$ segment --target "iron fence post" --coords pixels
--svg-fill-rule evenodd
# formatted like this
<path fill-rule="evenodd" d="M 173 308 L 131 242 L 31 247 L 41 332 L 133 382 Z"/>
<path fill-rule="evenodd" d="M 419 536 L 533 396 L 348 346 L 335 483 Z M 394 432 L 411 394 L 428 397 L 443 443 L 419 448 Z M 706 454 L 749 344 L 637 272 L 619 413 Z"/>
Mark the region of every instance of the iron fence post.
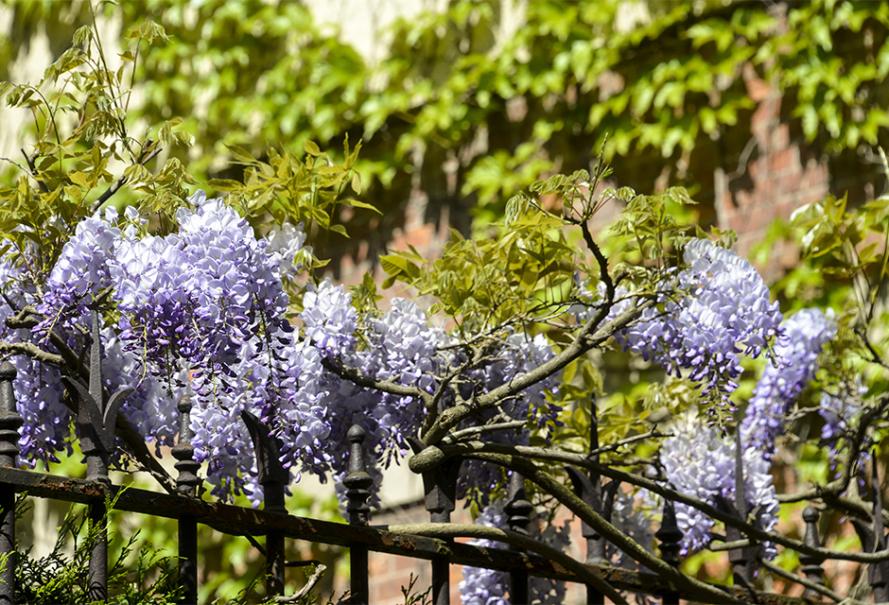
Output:
<path fill-rule="evenodd" d="M 87 479 L 102 484 L 106 489 L 111 486 L 108 471 L 109 457 L 114 448 L 115 431 L 117 416 L 125 398 L 132 392 L 132 388 L 122 388 L 106 398 L 102 370 L 102 347 L 99 314 L 94 307 L 91 311 L 89 386 L 85 385 L 77 378 L 65 377 L 65 381 L 77 395 L 78 406 L 76 423 L 79 430 L 81 448 L 87 463 Z M 88 593 L 90 598 L 97 601 L 107 600 L 107 559 L 108 553 L 107 530 L 107 508 L 104 500 L 89 503 L 90 532 L 94 542 L 91 551 L 88 574 Z"/>
<path fill-rule="evenodd" d="M 255 448 L 259 481 L 263 488 L 263 502 L 265 511 L 286 514 L 285 499 L 285 490 L 290 473 L 283 466 L 280 460 L 280 447 L 277 439 L 272 436 L 267 425 L 254 415 L 245 411 L 241 417 L 246 424 Z M 266 534 L 266 582 L 267 596 L 282 595 L 284 591 L 285 553 L 285 539 L 281 532 L 271 531 Z"/>
<path fill-rule="evenodd" d="M 821 544 L 818 528 L 818 523 L 820 516 L 819 511 L 814 507 L 810 505 L 803 512 L 803 519 L 805 523 L 804 543 L 808 546 L 815 548 L 819 548 Z M 819 585 L 823 584 L 824 571 L 821 566 L 823 562 L 823 557 L 802 553 L 799 558 L 802 565 L 802 570 L 805 576 L 812 582 Z M 819 593 L 807 587 L 803 595 L 807 598 L 820 598 Z"/>
<path fill-rule="evenodd" d="M 194 448 L 191 442 L 193 436 L 190 426 L 190 413 L 192 406 L 190 393 L 186 392 L 178 403 L 179 418 L 180 424 L 177 444 L 172 448 L 172 455 L 177 460 L 175 467 L 177 471 L 176 488 L 180 495 L 194 497 L 200 481 L 197 473 L 200 466 L 194 459 Z M 191 516 L 185 516 L 178 519 L 178 528 L 179 582 L 183 592 L 181 602 L 188 605 L 197 603 L 198 582 L 197 577 L 198 544 L 196 519 Z"/>
<path fill-rule="evenodd" d="M 18 442 L 19 436 L 18 429 L 23 425 L 23 419 L 17 411 L 13 385 L 16 374 L 16 368 L 6 360 L 0 367 L 0 466 L 14 467 L 19 450 Z M 0 491 L 0 544 L 0 556 L 6 557 L 0 573 L 0 605 L 12 605 L 15 601 L 15 575 L 16 563 L 15 540 L 15 488 L 5 484 Z"/>
<path fill-rule="evenodd" d="M 673 502 L 665 498 L 664 503 L 661 526 L 655 535 L 659 543 L 661 556 L 664 561 L 674 567 L 678 567 L 680 560 L 680 544 L 683 534 L 678 525 Z M 663 605 L 679 605 L 679 594 L 674 591 L 665 591 L 662 596 Z"/>
<path fill-rule="evenodd" d="M 364 442 L 367 434 L 365 429 L 357 423 L 352 425 L 347 433 L 347 438 L 350 444 L 349 470 L 343 480 L 346 489 L 348 522 L 354 525 L 367 525 L 369 521 L 369 508 L 368 501 L 373 480 L 367 469 L 364 451 Z M 369 592 L 368 547 L 353 544 L 350 548 L 350 604 L 355 605 L 369 605 Z"/>
<path fill-rule="evenodd" d="M 567 470 L 573 485 L 575 493 L 595 511 L 599 514 L 603 514 L 603 494 L 600 473 L 591 469 L 584 472 L 568 466 Z M 586 543 L 586 562 L 592 564 L 600 564 L 606 562 L 605 542 L 597 531 L 586 523 L 582 522 L 581 531 Z M 595 398 L 590 397 L 590 417 L 589 440 L 590 459 L 598 464 L 600 457 L 597 451 L 599 447 L 597 409 Z M 586 605 L 604 605 L 604 595 L 592 586 L 586 585 Z"/>
<path fill-rule="evenodd" d="M 425 495 L 425 508 L 430 513 L 430 521 L 440 523 L 450 523 L 452 513 L 455 509 L 457 477 L 461 460 L 449 460 L 439 467 L 422 475 Z M 431 561 L 432 573 L 432 592 L 431 597 L 433 605 L 450 605 L 450 565 L 447 557 L 436 557 Z"/>
<path fill-rule="evenodd" d="M 882 492 L 879 479 L 876 451 L 871 452 L 871 492 L 873 509 L 872 551 L 876 552 L 885 549 L 886 543 L 882 514 L 883 510 L 882 497 Z M 875 603 L 889 602 L 889 564 L 885 561 L 871 563 L 868 567 L 868 580 L 872 590 Z"/>
<path fill-rule="evenodd" d="M 505 511 L 507 515 L 507 524 L 511 530 L 520 533 L 527 534 L 533 510 L 533 504 L 527 499 L 523 476 L 517 472 L 513 471 L 510 476 L 508 495 L 508 501 L 505 507 Z M 527 571 L 523 569 L 510 572 L 510 602 L 514 605 L 525 605 L 529 602 L 529 577 Z"/>
<path fill-rule="evenodd" d="M 725 509 L 736 516 L 741 520 L 746 520 L 748 509 L 745 487 L 743 451 L 740 427 L 735 431 L 735 472 L 734 483 L 735 489 L 734 502 L 726 503 Z M 729 559 L 733 572 L 734 583 L 750 590 L 756 559 L 756 546 L 747 545 L 729 550 Z M 726 527 L 726 538 L 728 542 L 736 542 L 745 538 L 736 527 Z"/>

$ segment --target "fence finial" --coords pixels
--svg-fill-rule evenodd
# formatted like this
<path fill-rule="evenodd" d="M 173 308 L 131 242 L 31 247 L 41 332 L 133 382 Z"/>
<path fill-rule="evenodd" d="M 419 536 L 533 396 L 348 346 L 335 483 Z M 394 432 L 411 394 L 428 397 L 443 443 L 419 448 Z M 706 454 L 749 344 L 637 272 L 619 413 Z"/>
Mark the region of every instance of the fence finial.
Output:
<path fill-rule="evenodd" d="M 19 450 L 19 436 L 18 429 L 23 425 L 23 419 L 17 411 L 13 387 L 13 382 L 16 376 L 16 370 L 13 364 L 5 360 L 0 366 L 0 466 L 14 467 Z M 15 572 L 16 562 L 15 539 L 15 490 L 10 486 L 5 486 L 0 492 L 0 555 L 6 556 L 6 563 L 0 570 L 0 604 L 7 605 L 15 602 Z"/>
<path fill-rule="evenodd" d="M 674 567 L 678 567 L 680 560 L 680 545 L 683 535 L 678 525 L 676 516 L 674 503 L 665 497 L 664 502 L 661 525 L 655 535 L 659 543 L 662 560 Z M 679 594 L 673 591 L 663 592 L 663 605 L 679 605 Z"/>
<path fill-rule="evenodd" d="M 194 460 L 194 453 L 195 449 L 191 442 L 193 435 L 190 425 L 190 414 L 192 407 L 192 395 L 189 385 L 177 404 L 180 424 L 177 444 L 172 449 L 172 455 L 178 461 L 174 464 L 177 471 L 176 487 L 179 494 L 194 496 L 200 481 L 197 473 L 201 465 Z"/>
<path fill-rule="evenodd" d="M 659 542 L 662 559 L 674 567 L 679 565 L 680 544 L 683 534 L 678 525 L 673 502 L 665 498 L 661 525 L 655 535 Z"/>
<path fill-rule="evenodd" d="M 13 383 L 17 373 L 14 365 L 8 361 L 4 361 L 0 367 L 0 466 L 15 466 L 16 457 L 19 453 L 19 436 L 18 429 L 23 425 L 23 419 L 17 410 L 14 392 Z"/>
<path fill-rule="evenodd" d="M 200 464 L 194 460 L 194 448 L 191 442 L 193 435 L 190 425 L 190 415 L 192 404 L 190 384 L 187 383 L 185 392 L 177 404 L 180 424 L 177 444 L 172 449 L 172 454 L 177 461 L 175 467 L 177 471 L 176 486 L 177 492 L 182 495 L 195 496 L 200 480 L 197 474 Z M 198 588 L 197 571 L 197 523 L 193 517 L 180 517 L 178 523 L 179 573 L 179 581 L 182 592 L 180 602 L 184 604 L 197 603 Z"/>
<path fill-rule="evenodd" d="M 364 443 L 367 433 L 360 424 L 354 423 L 347 432 L 347 438 L 350 443 L 349 471 L 344 478 L 343 482 L 347 489 L 346 493 L 348 502 L 347 509 L 350 523 L 364 525 L 368 524 L 369 508 L 368 501 L 373 479 L 367 471 L 364 449 Z"/>
<path fill-rule="evenodd" d="M 527 498 L 524 483 L 524 477 L 519 473 L 514 471 L 510 474 L 508 493 L 508 500 L 504 510 L 508 516 L 507 522 L 511 530 L 521 533 L 527 534 L 531 516 L 533 512 L 533 505 Z"/>
<path fill-rule="evenodd" d="M 818 529 L 818 523 L 820 516 L 819 512 L 814 506 L 808 505 L 802 514 L 805 525 L 804 543 L 808 546 L 815 548 L 821 547 L 821 542 Z M 824 571 L 821 565 L 824 559 L 820 556 L 803 553 L 799 555 L 802 566 L 802 571 L 809 580 L 819 585 L 823 583 Z M 807 588 L 805 594 L 806 597 L 814 598 L 818 596 L 818 592 Z"/>
<path fill-rule="evenodd" d="M 115 429 L 118 413 L 125 399 L 134 389 L 127 387 L 121 388 L 106 399 L 102 373 L 103 358 L 99 312 L 94 307 L 91 311 L 91 337 L 89 375 L 89 386 L 85 385 L 78 378 L 64 377 L 65 382 L 77 393 L 78 404 L 77 423 L 80 430 L 80 444 L 87 461 L 87 479 L 109 484 L 108 471 L 108 460 L 114 448 Z"/>
<path fill-rule="evenodd" d="M 343 479 L 346 489 L 348 521 L 352 525 L 367 525 L 369 521 L 369 508 L 368 501 L 373 480 L 367 469 L 364 447 L 367 432 L 359 423 L 353 423 L 346 436 L 350 444 L 349 470 Z M 356 544 L 350 548 L 350 605 L 365 605 L 369 602 L 368 559 L 368 549 L 364 546 Z"/>
<path fill-rule="evenodd" d="M 508 495 L 508 501 L 504 508 L 507 515 L 507 525 L 513 531 L 528 535 L 531 516 L 533 512 L 533 505 L 527 498 L 523 476 L 516 471 L 512 471 L 509 478 Z M 517 604 L 529 602 L 528 596 L 528 575 L 526 570 L 515 570 L 510 573 L 510 601 Z"/>
<path fill-rule="evenodd" d="M 872 551 L 876 552 L 885 548 L 886 542 L 884 534 L 882 492 L 879 477 L 876 450 L 871 452 L 871 490 L 873 509 L 873 537 Z M 875 603 L 881 603 L 889 601 L 889 564 L 885 561 L 871 563 L 868 567 L 868 580 L 873 592 Z"/>

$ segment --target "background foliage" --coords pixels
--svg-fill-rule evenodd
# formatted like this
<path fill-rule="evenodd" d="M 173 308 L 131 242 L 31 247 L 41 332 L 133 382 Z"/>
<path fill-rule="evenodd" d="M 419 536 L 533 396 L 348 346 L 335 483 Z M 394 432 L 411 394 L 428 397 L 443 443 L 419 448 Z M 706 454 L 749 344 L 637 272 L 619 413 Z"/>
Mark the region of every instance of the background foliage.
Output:
<path fill-rule="evenodd" d="M 195 5 L 181 0 L 149 0 L 104 7 L 107 13 L 121 15 L 124 33 L 152 18 L 168 33 L 163 44 L 141 45 L 136 78 L 142 91 L 133 109 L 149 123 L 179 117 L 181 132 L 193 137 L 193 145 L 174 151 L 199 179 L 238 176 L 243 170 L 230 146 L 244 146 L 256 157 L 275 147 L 300 157 L 308 140 L 328 150 L 342 149 L 345 140 L 364 142 L 358 166 L 369 195 L 380 205 L 383 214 L 349 217 L 356 236 L 350 243 L 336 238 L 329 246 L 336 253 L 356 253 L 360 241 L 369 241 L 371 258 L 388 243 L 393 229 L 403 224 L 405 207 L 412 191 L 421 190 L 429 197 L 425 218 L 437 222 L 446 208 L 452 225 L 467 235 L 473 217 L 485 223 L 502 215 L 506 198 L 548 172 L 587 168 L 601 148 L 624 180 L 645 191 L 663 173 L 671 183 L 692 185 L 706 201 L 711 193 L 714 157 L 729 166 L 750 141 L 751 79 L 761 79 L 783 94 L 782 113 L 810 144 L 810 155 L 843 157 L 887 142 L 887 75 L 889 68 L 889 9 L 881 3 L 825 0 L 787 5 L 743 2 L 629 3 L 608 0 L 586 3 L 557 0 L 529 1 L 514 31 L 501 31 L 516 7 L 500 0 L 451 0 L 443 12 L 426 12 L 396 21 L 386 33 L 391 52 L 372 64 L 339 36 L 314 22 L 312 12 L 299 3 L 212 0 Z M 90 21 L 87 3 L 73 3 L 68 11 L 53 10 L 52 0 L 13 0 L 13 31 L 0 53 L 11 58 L 28 40 L 27 33 L 45 27 L 62 49 L 60 31 Z"/>

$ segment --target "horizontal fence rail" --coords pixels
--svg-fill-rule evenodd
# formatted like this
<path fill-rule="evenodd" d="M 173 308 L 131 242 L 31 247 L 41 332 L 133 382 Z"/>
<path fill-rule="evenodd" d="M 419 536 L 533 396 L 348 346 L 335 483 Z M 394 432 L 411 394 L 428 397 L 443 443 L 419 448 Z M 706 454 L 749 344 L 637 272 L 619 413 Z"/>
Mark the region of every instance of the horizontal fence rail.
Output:
<path fill-rule="evenodd" d="M 115 499 L 115 509 L 179 520 L 190 519 L 233 536 L 253 535 L 262 536 L 274 530 L 291 539 L 348 547 L 360 546 L 375 552 L 433 561 L 444 557 L 452 564 L 482 567 L 573 582 L 584 583 L 574 574 L 544 558 L 509 550 L 481 547 L 434 538 L 389 532 L 386 527 L 351 525 L 201 500 L 191 497 L 157 492 L 10 468 L 0 468 L 0 488 L 4 493 L 17 492 L 31 496 L 85 504 L 103 502 L 109 496 Z M 626 570 L 604 565 L 586 564 L 588 568 L 620 590 L 651 594 L 655 586 L 659 592 L 676 589 L 654 574 Z M 809 600 L 781 595 L 758 592 L 754 594 L 736 587 L 728 592 L 738 598 L 768 605 L 804 605 Z"/>

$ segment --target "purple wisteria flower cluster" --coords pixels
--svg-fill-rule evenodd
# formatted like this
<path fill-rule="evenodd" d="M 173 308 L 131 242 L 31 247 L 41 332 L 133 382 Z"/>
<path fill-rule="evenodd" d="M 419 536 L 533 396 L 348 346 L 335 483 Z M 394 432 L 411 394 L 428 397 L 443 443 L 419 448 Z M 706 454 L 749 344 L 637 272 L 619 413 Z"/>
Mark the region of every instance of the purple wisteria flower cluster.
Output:
<path fill-rule="evenodd" d="M 104 345 L 105 380 L 110 391 L 128 385 L 135 389 L 125 402 L 122 415 L 158 446 L 174 443 L 177 424 L 176 402 L 189 390 L 193 404 L 191 419 L 196 460 L 206 464 L 207 478 L 217 496 L 225 498 L 244 492 L 257 504 L 262 500 L 252 442 L 242 416 L 248 412 L 261 420 L 280 444 L 281 463 L 297 477 L 304 470 L 325 477 L 345 474 L 348 457 L 345 433 L 354 421 L 363 424 L 368 434 L 367 446 L 374 460 L 386 464 L 406 453 L 426 414 L 422 399 L 359 386 L 332 370 L 331 364 L 340 364 L 368 377 L 434 392 L 440 377 L 463 360 L 444 346 L 450 342 L 444 331 L 431 325 L 425 313 L 411 301 L 395 299 L 388 311 L 359 316 L 346 289 L 327 280 L 305 292 L 297 326 L 286 319 L 290 302 L 283 283 L 298 272 L 306 238 L 301 229 L 286 224 L 263 238 L 226 202 L 198 193 L 175 215 L 175 229 L 164 235 L 151 235 L 146 220 L 131 206 L 121 216 L 112 209 L 79 222 L 42 287 L 42 297 L 19 301 L 19 306 L 34 303 L 45 318 L 34 331 L 4 332 L 5 340 L 30 339 L 51 350 L 51 336 L 61 336 L 74 351 L 86 348 L 90 308 L 100 310 Z M 66 446 L 71 418 L 58 370 L 18 356 L 19 376 L 16 385 L 26 423 L 21 432 L 24 459 L 50 460 Z M 472 393 L 493 389 L 553 355 L 547 339 L 515 333 L 502 337 L 489 358 L 469 370 L 456 381 Z M 547 403 L 545 392 L 555 388 L 555 378 L 528 389 L 496 412 L 509 418 L 527 420 L 533 414 L 553 421 L 559 409 Z M 0 273 L 6 285 L 20 278 L 7 262 Z M 4 319 L 17 311 L 4 302 L 0 312 Z M 33 285 L 12 290 L 33 293 L 38 289 Z M 378 484 L 381 472 L 373 465 Z"/>
<path fill-rule="evenodd" d="M 484 568 L 464 567 L 462 579 L 459 584 L 459 591 L 463 605 L 508 605 L 510 601 L 508 595 L 510 582 L 508 573 Z M 555 605 L 564 603 L 565 595 L 565 583 L 543 578 L 532 577 L 529 582 L 529 592 L 530 602 L 535 605 Z M 546 545 L 559 550 L 566 551 L 570 543 L 569 528 L 567 524 L 559 525 L 548 523 L 542 526 L 539 522 L 531 522 L 531 536 Z M 498 528 L 507 528 L 507 518 L 502 501 L 495 501 L 486 506 L 475 521 L 479 525 Z M 469 542 L 474 545 L 490 548 L 507 548 L 503 543 L 491 540 L 479 539 Z"/>
<path fill-rule="evenodd" d="M 691 413 L 675 423 L 672 436 L 664 440 L 661 449 L 661 463 L 668 481 L 677 490 L 716 507 L 735 502 L 736 472 L 736 448 L 731 439 L 719 434 L 716 429 L 705 425 Z M 742 454 L 742 463 L 746 503 L 748 510 L 758 510 L 757 524 L 764 530 L 769 531 L 777 524 L 778 502 L 767 460 L 755 448 L 745 448 Z M 711 541 L 710 532 L 716 522 L 696 508 L 682 503 L 676 503 L 677 523 L 683 534 L 681 545 L 686 554 L 706 547 Z M 765 556 L 774 556 L 774 549 L 769 545 L 765 545 Z"/>
<path fill-rule="evenodd" d="M 444 342 L 444 332 L 430 325 L 424 313 L 412 301 L 393 299 L 391 309 L 378 317 L 365 317 L 364 344 L 360 347 L 357 335 L 359 317 L 352 305 L 351 296 L 344 287 L 326 281 L 304 295 L 302 317 L 306 338 L 322 356 L 371 378 L 417 387 L 426 392 L 432 392 L 435 387 L 433 377 L 442 359 L 437 347 Z M 365 445 L 376 459 L 388 464 L 408 451 L 407 439 L 415 434 L 426 413 L 418 397 L 394 395 L 373 389 L 361 387 L 326 370 L 321 380 L 328 392 L 326 407 L 331 431 L 328 443 L 333 474 L 339 478 L 347 471 L 348 455 L 346 433 L 353 422 L 361 424 L 367 432 Z M 371 472 L 377 488 L 381 478 L 379 468 L 375 465 Z"/>
<path fill-rule="evenodd" d="M 757 522 L 763 530 L 772 530 L 777 522 L 778 504 L 770 471 L 770 462 L 775 449 L 775 440 L 784 430 L 785 418 L 795 400 L 815 374 L 819 354 L 824 344 L 835 336 L 836 330 L 832 317 L 816 309 L 805 309 L 784 320 L 774 350 L 774 361 L 768 364 L 756 386 L 740 425 L 744 487 L 748 510 L 758 510 Z M 677 424 L 672 436 L 662 443 L 661 459 L 667 479 L 678 490 L 715 506 L 723 502 L 733 503 L 735 499 L 736 444 L 728 438 L 689 415 Z M 678 502 L 676 508 L 678 525 L 683 532 L 683 548 L 685 552 L 700 550 L 708 545 L 714 521 L 698 509 Z M 766 556 L 774 555 L 774 546 L 764 545 Z"/>
<path fill-rule="evenodd" d="M 67 438 L 72 417 L 67 407 L 62 403 L 63 389 L 60 372 L 57 368 L 25 356 L 13 356 L 12 362 L 16 369 L 16 379 L 13 384 L 19 412 L 25 421 L 20 430 L 20 460 L 31 467 L 40 462 L 57 461 L 57 453 L 71 450 Z M 0 339 L 8 343 L 33 342 L 34 336 L 28 329 L 8 329 L 6 321 L 24 306 L 37 304 L 34 285 L 22 271 L 10 263 L 7 258 L 0 258 L 0 287 L 5 295 L 0 300 Z"/>
<path fill-rule="evenodd" d="M 792 405 L 814 375 L 817 368 L 818 357 L 824 344 L 836 335 L 836 327 L 831 316 L 817 309 L 804 309 L 782 322 L 781 331 L 774 348 L 774 361 L 767 364 L 748 405 L 741 427 L 743 443 L 747 446 L 759 450 L 766 460 L 770 460 L 774 452 L 776 438 L 783 433 L 785 418 Z"/>
<path fill-rule="evenodd" d="M 757 271 L 745 260 L 708 240 L 694 239 L 685 246 L 683 257 L 685 268 L 676 275 L 674 284 L 663 284 L 670 291 L 677 289 L 685 294 L 674 300 L 660 294 L 659 306 L 646 309 L 638 320 L 615 335 L 621 346 L 663 367 L 667 372 L 677 376 L 687 369 L 690 379 L 702 382 L 707 389 L 716 389 L 724 395 L 734 390 L 741 372 L 740 353 L 756 357 L 778 332 L 781 316 L 777 303 L 771 302 L 768 288 Z"/>

